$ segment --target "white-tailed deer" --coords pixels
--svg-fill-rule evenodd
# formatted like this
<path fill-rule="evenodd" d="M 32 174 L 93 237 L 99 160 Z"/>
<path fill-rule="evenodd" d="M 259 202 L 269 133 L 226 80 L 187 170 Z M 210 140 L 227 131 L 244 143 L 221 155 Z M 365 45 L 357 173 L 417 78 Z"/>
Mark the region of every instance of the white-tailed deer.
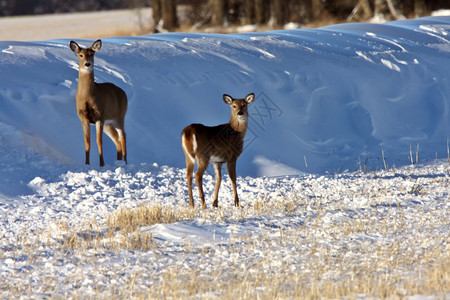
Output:
<path fill-rule="evenodd" d="M 81 122 L 84 135 L 86 156 L 85 163 L 89 165 L 90 143 L 90 124 L 95 124 L 96 127 L 97 141 L 100 159 L 100 166 L 104 166 L 102 139 L 103 130 L 113 141 L 117 149 L 117 160 L 123 159 L 127 164 L 126 140 L 126 136 L 124 128 L 124 121 L 127 108 L 127 98 L 126 94 L 122 89 L 111 83 L 98 83 L 94 82 L 94 56 L 95 52 L 99 51 L 102 45 L 101 40 L 97 40 L 88 48 L 81 48 L 76 42 L 70 41 L 70 49 L 77 54 L 79 63 L 79 77 L 76 95 L 76 109 Z"/>
<path fill-rule="evenodd" d="M 209 162 L 213 163 L 215 175 L 215 189 L 213 207 L 218 207 L 218 195 L 221 182 L 221 170 L 223 163 L 226 163 L 228 172 L 232 185 L 236 207 L 239 207 L 239 200 L 236 185 L 236 162 L 243 150 L 244 139 L 248 125 L 248 105 L 254 101 L 255 96 L 252 92 L 243 99 L 234 99 L 228 95 L 223 95 L 223 101 L 231 107 L 231 117 L 229 123 L 224 124 L 212 127 L 205 126 L 201 124 L 192 124 L 188 126 L 182 131 L 181 142 L 186 158 L 188 191 L 189 195 L 190 206 L 194 208 L 194 202 L 192 192 L 192 180 L 195 163 L 197 161 L 197 171 L 195 175 L 203 210 L 206 206 L 202 185 L 202 181 L 203 175 L 208 166 Z"/>

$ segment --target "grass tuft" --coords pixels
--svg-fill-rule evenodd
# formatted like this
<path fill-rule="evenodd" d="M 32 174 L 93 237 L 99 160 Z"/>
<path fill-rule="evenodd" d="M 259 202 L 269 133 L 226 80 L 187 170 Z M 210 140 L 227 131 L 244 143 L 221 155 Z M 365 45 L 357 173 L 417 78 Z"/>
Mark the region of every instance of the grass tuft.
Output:
<path fill-rule="evenodd" d="M 120 209 L 116 212 L 108 217 L 106 223 L 107 227 L 113 230 L 119 230 L 125 233 L 135 232 L 137 230 L 142 226 L 150 226 L 156 224 L 161 224 L 163 223 L 168 224 L 187 219 L 195 218 L 197 215 L 194 209 L 188 208 L 183 208 L 179 209 L 172 206 L 165 206 L 158 204 L 153 205 L 146 205 L 133 209 Z"/>

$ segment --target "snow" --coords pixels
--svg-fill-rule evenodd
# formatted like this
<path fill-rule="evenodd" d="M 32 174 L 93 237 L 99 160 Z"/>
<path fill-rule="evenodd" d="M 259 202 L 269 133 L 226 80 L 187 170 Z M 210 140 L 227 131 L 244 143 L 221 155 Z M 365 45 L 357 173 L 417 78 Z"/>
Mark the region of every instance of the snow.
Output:
<path fill-rule="evenodd" d="M 450 167 L 447 161 L 450 128 L 449 39 L 450 17 L 438 16 L 426 18 L 377 24 L 344 24 L 315 29 L 301 29 L 227 35 L 174 33 L 134 37 L 105 38 L 95 61 L 95 75 L 98 82 L 112 82 L 126 90 L 129 101 L 126 123 L 129 165 L 114 161 L 115 151 L 113 143 L 104 138 L 105 168 L 98 167 L 98 153 L 93 139 L 91 166 L 84 166 L 84 148 L 81 127 L 74 106 L 78 69 L 76 58 L 68 47 L 69 39 L 26 42 L 0 41 L 0 296 L 9 298 L 15 295 L 34 298 L 93 297 L 101 295 L 162 297 L 152 292 L 170 282 L 186 282 L 194 272 L 199 278 L 218 278 L 217 284 L 238 278 L 260 280 L 266 276 L 276 283 L 281 269 L 293 280 L 282 284 L 313 287 L 319 277 L 324 282 L 345 282 L 359 276 L 350 266 L 369 266 L 375 275 L 414 279 L 437 264 L 418 263 L 436 253 L 442 254 L 443 266 L 448 265 Z M 183 154 L 180 143 L 181 130 L 190 123 L 219 124 L 229 121 L 229 108 L 222 102 L 222 93 L 242 98 L 250 92 L 256 93 L 256 101 L 249 107 L 250 121 L 243 153 L 237 162 L 238 188 L 243 208 L 234 208 L 231 184 L 225 174 L 219 197 L 219 209 L 200 210 L 198 195 L 195 190 L 196 207 L 190 216 L 174 223 L 159 223 L 141 227 L 138 233 L 152 236 L 154 246 L 150 249 L 111 247 L 112 241 L 120 244 L 127 234 L 108 230 L 108 218 L 117 211 L 155 205 L 168 209 L 187 209 L 188 203 Z M 390 246 L 411 259 L 411 263 L 379 265 L 392 259 L 383 249 Z M 204 179 L 204 187 L 209 208 L 214 188 L 213 171 L 209 169 Z M 270 286 L 258 285 L 247 298 L 270 297 Z M 222 297 L 219 291 L 204 290 L 192 283 L 199 291 L 188 295 L 192 297 Z M 431 294 L 439 297 L 450 292 L 445 288 Z M 406 293 L 414 299 L 425 299 L 418 289 L 419 295 Z M 85 246 L 70 248 L 81 239 Z M 89 46 L 93 41 L 81 40 L 80 44 Z M 400 282 L 396 295 L 403 291 Z M 319 260 L 320 267 L 311 264 Z"/>
<path fill-rule="evenodd" d="M 449 26 L 444 17 L 406 21 L 383 24 L 342 24 L 315 30 L 293 30 L 227 35 L 177 33 L 145 36 L 104 39 L 104 46 L 96 57 L 95 75 L 98 81 L 112 81 L 128 93 L 130 106 L 127 118 L 130 163 L 153 162 L 183 167 L 184 159 L 180 153 L 179 136 L 182 128 L 194 121 L 211 125 L 228 121 L 228 109 L 220 99 L 224 92 L 239 98 L 253 91 L 258 97 L 250 111 L 251 120 L 246 149 L 238 166 L 240 175 L 259 176 L 265 175 L 253 161 L 258 156 L 280 162 L 300 171 L 313 173 L 334 172 L 342 169 L 357 170 L 359 160 L 367 160 L 371 169 L 380 168 L 379 155 L 383 149 L 392 165 L 408 165 L 409 147 L 420 144 L 422 161 L 446 157 L 446 142 L 449 130 L 449 110 L 447 77 L 449 41 L 446 35 Z M 32 134 L 33 139 L 52 149 L 50 159 L 65 162 L 83 162 L 83 147 L 78 118 L 72 111 L 77 77 L 77 67 L 73 53 L 67 51 L 68 39 L 39 42 L 1 42 L 3 116 L 1 122 L 21 131 Z M 38 112 L 34 118 L 23 116 L 27 111 Z M 111 143 L 105 154 L 114 152 Z M 306 169 L 303 156 L 309 161 Z M 25 104 L 30 110 L 19 109 Z M 270 145 L 277 145 L 275 152 Z M 66 142 L 60 142 L 63 134 Z"/>
<path fill-rule="evenodd" d="M 431 15 L 434 16 L 450 16 L 450 10 L 448 9 L 439 9 L 441 10 L 433 11 Z"/>
<path fill-rule="evenodd" d="M 69 13 L 59 13 L 44 15 L 21 16 L 5 17 L 0 17 L 0 26 L 2 30 L 0 33 L 0 40 L 7 40 L 22 41 L 64 38 L 68 36 L 72 38 L 89 37 L 95 38 L 109 36 L 115 36 L 123 32 L 131 32 L 136 33 L 143 32 L 149 24 L 153 22 L 151 17 L 152 13 L 151 8 L 142 8 L 138 9 L 130 9 Z"/>

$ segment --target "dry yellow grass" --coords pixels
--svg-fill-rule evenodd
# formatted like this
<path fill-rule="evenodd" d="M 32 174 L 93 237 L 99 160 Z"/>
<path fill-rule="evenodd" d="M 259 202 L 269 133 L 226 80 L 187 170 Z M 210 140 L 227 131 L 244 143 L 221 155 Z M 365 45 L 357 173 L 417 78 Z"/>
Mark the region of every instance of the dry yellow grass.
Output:
<path fill-rule="evenodd" d="M 197 214 L 194 210 L 186 207 L 181 209 L 159 205 L 147 205 L 132 209 L 120 209 L 115 213 L 108 217 L 106 224 L 110 229 L 118 229 L 126 233 L 134 232 L 142 226 L 147 226 L 164 223 L 166 224 L 175 222 L 186 219 L 190 219 L 196 216 Z"/>
<path fill-rule="evenodd" d="M 298 228 L 280 228 L 278 236 L 265 230 L 258 238 L 246 236 L 235 239 L 234 243 L 218 246 L 218 250 L 209 246 L 202 248 L 186 246 L 185 256 L 197 256 L 197 264 L 187 270 L 179 266 L 168 266 L 154 285 L 141 292 L 135 290 L 130 286 L 119 292 L 120 297 L 185 299 L 189 298 L 212 299 L 283 299 L 288 298 L 305 299 L 356 298 L 360 295 L 379 298 L 401 299 L 409 295 L 438 295 L 436 299 L 444 299 L 449 290 L 450 252 L 446 240 L 441 237 L 427 237 L 427 227 L 444 220 L 435 211 L 421 216 L 418 226 L 423 226 L 424 232 L 413 235 L 403 235 L 405 231 L 410 230 L 411 223 L 402 212 L 402 208 L 394 208 L 382 216 L 361 216 L 333 224 L 325 224 L 325 210 Z M 160 223 L 170 223 L 198 217 L 201 212 L 188 208 L 182 209 L 155 205 L 126 210 L 121 209 L 109 217 L 107 222 L 109 233 L 107 237 L 95 236 L 83 245 L 69 239 L 67 247 L 101 247 L 113 250 L 124 249 L 135 249 L 155 251 L 159 253 L 167 251 L 147 233 L 140 231 L 140 227 Z M 287 199 L 276 206 L 265 198 L 255 202 L 254 206 L 243 212 L 241 217 L 269 214 L 275 211 L 293 212 L 293 199 Z M 295 269 L 287 262 L 271 268 L 274 259 L 272 249 L 283 249 L 288 256 L 298 256 L 302 260 Z M 238 259 L 226 268 L 210 258 L 225 250 Z M 377 235 L 391 235 L 393 241 L 385 244 L 359 237 Z M 230 218 L 223 211 L 215 210 L 202 217 L 222 220 Z M 425 240 L 422 248 L 417 250 L 417 238 Z M 253 259 L 255 253 L 263 253 Z M 140 280 L 138 276 L 131 281 Z M 361 238 L 358 243 L 353 240 Z"/>

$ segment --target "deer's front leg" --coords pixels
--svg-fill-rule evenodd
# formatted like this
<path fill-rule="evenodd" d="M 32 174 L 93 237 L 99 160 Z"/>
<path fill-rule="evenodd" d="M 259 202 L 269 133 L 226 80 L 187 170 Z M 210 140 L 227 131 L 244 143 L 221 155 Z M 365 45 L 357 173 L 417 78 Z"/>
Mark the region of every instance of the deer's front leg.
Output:
<path fill-rule="evenodd" d="M 237 207 L 241 206 L 239 204 L 239 200 L 237 191 L 236 182 L 236 161 L 231 161 L 227 162 L 227 168 L 228 172 L 232 185 L 235 201 L 235 206 Z"/>
<path fill-rule="evenodd" d="M 218 207 L 218 198 L 219 190 L 221 182 L 222 177 L 221 172 L 222 167 L 222 163 L 214 163 L 215 181 L 215 191 L 214 196 L 213 207 Z"/>
<path fill-rule="evenodd" d="M 81 120 L 81 123 L 84 137 L 85 145 L 85 164 L 89 165 L 90 163 L 90 158 L 89 160 L 90 154 L 90 134 L 91 130 L 89 121 L 87 120 Z"/>
<path fill-rule="evenodd" d="M 100 160 L 100 166 L 104 166 L 103 152 L 102 145 L 102 138 L 103 128 L 104 122 L 100 120 L 98 121 L 96 121 L 96 125 L 97 141 L 98 148 Z"/>

